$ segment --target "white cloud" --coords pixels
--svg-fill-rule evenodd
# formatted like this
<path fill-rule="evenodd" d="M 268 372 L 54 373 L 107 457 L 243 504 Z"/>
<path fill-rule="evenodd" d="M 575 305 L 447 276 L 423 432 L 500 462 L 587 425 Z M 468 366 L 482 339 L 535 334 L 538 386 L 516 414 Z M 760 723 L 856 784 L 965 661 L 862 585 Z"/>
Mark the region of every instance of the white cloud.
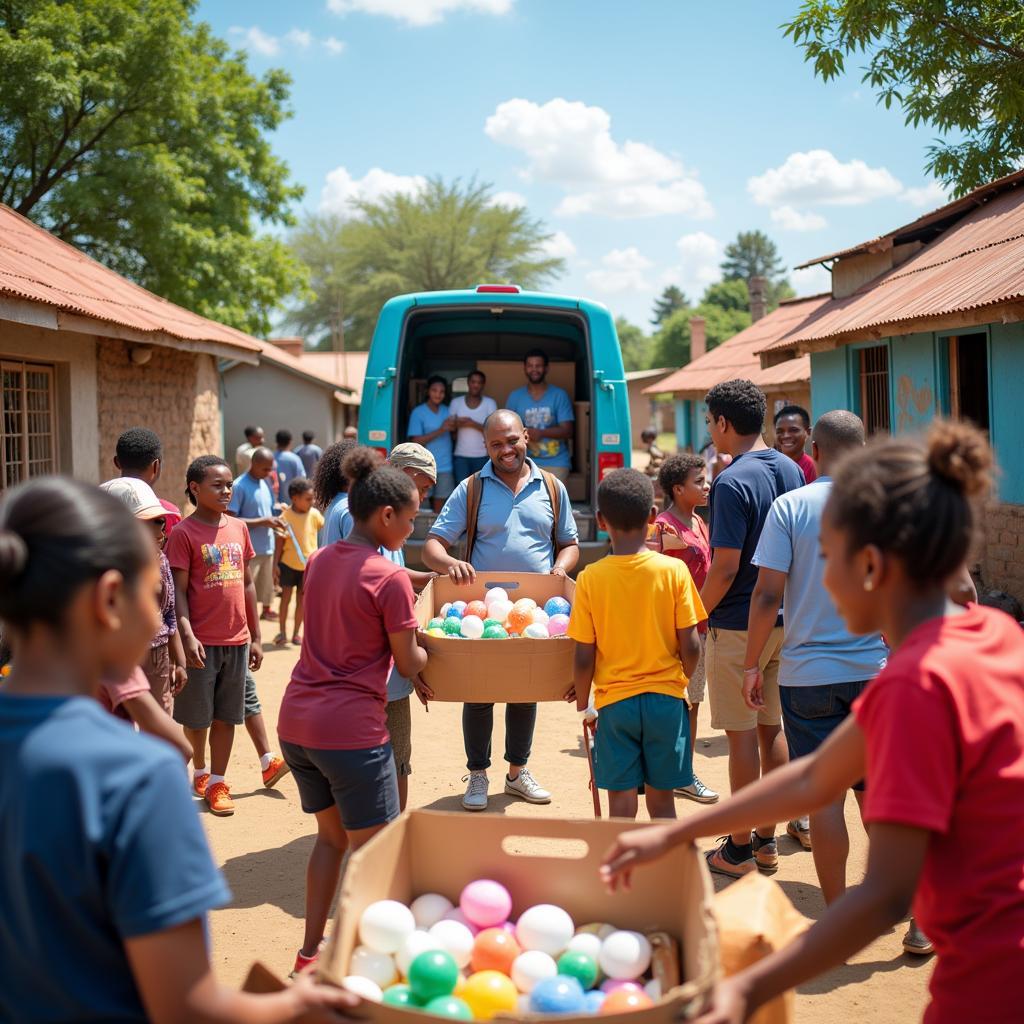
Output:
<path fill-rule="evenodd" d="M 376 202 L 388 195 L 399 193 L 410 195 L 417 195 L 426 186 L 426 179 L 418 175 L 404 176 L 391 173 L 377 167 L 372 168 L 361 178 L 355 179 L 343 165 L 327 173 L 325 184 L 321 192 L 319 211 L 335 213 L 345 216 L 354 216 L 358 214 L 351 205 L 351 200 L 366 200 Z"/>
<path fill-rule="evenodd" d="M 692 301 L 698 301 L 707 286 L 719 280 L 721 276 L 720 265 L 723 254 L 722 244 L 707 232 L 695 232 L 684 235 L 677 240 L 676 246 L 679 253 L 679 262 L 665 271 L 661 276 L 661 286 L 672 284 L 679 286 Z"/>
<path fill-rule="evenodd" d="M 331 56 L 337 56 L 341 54 L 345 48 L 345 43 L 333 36 L 329 36 L 324 39 L 323 44 L 326 49 Z"/>
<path fill-rule="evenodd" d="M 941 183 L 933 181 L 922 187 L 913 187 L 905 189 L 900 198 L 913 206 L 923 208 L 937 208 L 946 204 L 949 200 L 944 187 Z"/>
<path fill-rule="evenodd" d="M 784 230 L 797 231 L 812 231 L 821 229 L 827 226 L 827 220 L 822 216 L 812 212 L 802 212 L 789 205 L 785 205 L 771 210 L 770 216 L 772 221 Z"/>
<path fill-rule="evenodd" d="M 697 217 L 711 217 L 712 209 L 703 185 L 682 163 L 647 144 L 630 140 L 619 143 L 611 135 L 611 117 L 603 108 L 557 97 L 542 105 L 518 98 L 502 102 L 485 122 L 485 132 L 493 141 L 520 151 L 528 160 L 520 175 L 527 181 L 539 180 L 559 184 L 567 193 L 555 213 L 562 215 L 596 213 L 616 217 L 638 217 L 671 214 L 686 214 Z"/>
<path fill-rule="evenodd" d="M 293 28 L 285 35 L 284 39 L 289 43 L 303 49 L 308 49 L 311 45 L 313 41 L 313 36 L 309 31 Z"/>
<path fill-rule="evenodd" d="M 820 264 L 816 264 L 809 267 L 793 270 L 788 276 L 791 283 L 798 296 L 807 296 L 831 292 L 832 284 L 830 271 Z"/>
<path fill-rule="evenodd" d="M 239 45 L 246 50 L 265 56 L 276 56 L 280 51 L 280 40 L 276 37 L 266 33 L 257 26 L 246 28 L 239 26 L 233 26 L 229 29 L 229 33 L 239 38 Z"/>
<path fill-rule="evenodd" d="M 494 193 L 491 198 L 490 203 L 494 206 L 503 206 L 514 209 L 519 208 L 526 208 L 528 204 L 526 197 L 517 192 L 505 190 Z"/>
<path fill-rule="evenodd" d="M 636 247 L 628 247 L 624 249 L 614 249 L 607 253 L 602 259 L 600 268 L 587 273 L 586 282 L 600 293 L 618 294 L 624 292 L 638 292 L 650 289 L 647 272 L 653 265 L 651 261 L 642 255 Z"/>
<path fill-rule="evenodd" d="M 756 203 L 767 206 L 816 203 L 838 205 L 858 205 L 882 198 L 897 196 L 904 190 L 900 181 L 884 167 L 871 168 L 864 161 L 856 159 L 843 163 L 827 150 L 819 149 L 790 154 L 782 165 L 748 179 L 747 190 Z"/>
<path fill-rule="evenodd" d="M 327 0 L 327 9 L 334 14 L 343 15 L 354 12 L 385 16 L 402 21 L 411 26 L 420 27 L 440 22 L 449 14 L 463 11 L 473 13 L 496 15 L 507 15 L 512 9 L 515 0 Z"/>
<path fill-rule="evenodd" d="M 562 231 L 555 231 L 541 246 L 542 251 L 549 257 L 566 259 L 575 255 L 577 251 L 576 246 L 568 235 Z"/>

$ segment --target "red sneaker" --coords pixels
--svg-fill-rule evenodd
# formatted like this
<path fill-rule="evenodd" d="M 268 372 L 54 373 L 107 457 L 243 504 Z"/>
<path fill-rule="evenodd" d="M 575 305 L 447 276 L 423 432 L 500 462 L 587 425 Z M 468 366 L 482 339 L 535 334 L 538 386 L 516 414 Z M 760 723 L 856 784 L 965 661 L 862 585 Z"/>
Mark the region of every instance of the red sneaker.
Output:
<path fill-rule="evenodd" d="M 207 787 L 210 776 L 209 772 L 194 774 L 192 787 L 195 795 L 201 798 L 205 797 Z"/>
<path fill-rule="evenodd" d="M 297 977 L 303 972 L 309 969 L 318 962 L 321 948 L 323 943 L 321 945 L 312 956 L 306 956 L 300 951 L 297 952 L 294 966 L 289 976 L 292 980 Z"/>
<path fill-rule="evenodd" d="M 206 786 L 205 799 L 211 812 L 218 816 L 229 816 L 234 814 L 234 805 L 231 799 L 228 783 L 221 781 Z"/>
<path fill-rule="evenodd" d="M 267 768 L 261 772 L 264 786 L 268 788 L 273 788 L 279 780 L 288 774 L 291 770 L 285 759 L 275 755 L 271 760 Z"/>

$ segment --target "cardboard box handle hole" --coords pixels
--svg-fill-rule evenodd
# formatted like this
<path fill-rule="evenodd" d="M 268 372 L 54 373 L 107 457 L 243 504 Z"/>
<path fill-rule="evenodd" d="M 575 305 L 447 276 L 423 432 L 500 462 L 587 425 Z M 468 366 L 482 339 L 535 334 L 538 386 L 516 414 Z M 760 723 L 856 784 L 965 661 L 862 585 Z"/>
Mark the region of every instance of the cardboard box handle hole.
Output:
<path fill-rule="evenodd" d="M 509 856 L 522 857 L 573 860 L 584 860 L 589 854 L 589 844 L 581 839 L 555 838 L 532 836 L 509 835 L 504 837 L 501 842 L 502 851 Z"/>
<path fill-rule="evenodd" d="M 518 589 L 520 587 L 520 583 L 515 581 L 504 582 L 498 581 L 493 581 L 485 583 L 485 589 L 489 590 L 495 588 L 499 587 L 507 591 Z"/>

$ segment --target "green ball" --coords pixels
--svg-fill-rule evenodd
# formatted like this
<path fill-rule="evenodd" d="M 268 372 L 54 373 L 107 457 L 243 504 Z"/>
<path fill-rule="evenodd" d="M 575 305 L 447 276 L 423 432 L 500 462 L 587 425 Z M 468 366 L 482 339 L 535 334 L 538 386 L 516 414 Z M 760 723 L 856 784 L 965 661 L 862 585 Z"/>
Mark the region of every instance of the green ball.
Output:
<path fill-rule="evenodd" d="M 442 628 L 446 635 L 456 636 L 461 634 L 461 620 L 454 617 L 446 617 L 443 621 Z"/>
<path fill-rule="evenodd" d="M 435 617 L 430 620 L 427 626 L 427 629 L 439 629 L 443 628 L 444 619 L 439 617 Z"/>
<path fill-rule="evenodd" d="M 413 998 L 411 990 L 409 986 L 405 984 L 395 984 L 388 988 L 383 993 L 382 1002 L 387 1005 L 403 1007 L 415 1007 L 418 1005 Z"/>
<path fill-rule="evenodd" d="M 500 625 L 486 626 L 481 638 L 486 639 L 504 639 L 508 638 L 508 634 L 504 628 Z"/>
<path fill-rule="evenodd" d="M 408 979 L 412 997 L 423 1005 L 439 997 L 449 996 L 453 993 L 459 977 L 459 971 L 455 961 L 449 953 L 439 950 L 431 950 L 420 954 L 411 962 L 408 973 Z"/>
<path fill-rule="evenodd" d="M 473 1012 L 467 1003 L 459 997 L 453 996 L 443 996 L 431 1000 L 424 1008 L 427 1013 L 454 1020 L 469 1021 L 473 1019 Z"/>
<path fill-rule="evenodd" d="M 557 961 L 558 974 L 576 978 L 586 992 L 595 985 L 598 975 L 598 966 L 594 958 L 584 952 L 574 951 L 567 951 Z"/>
<path fill-rule="evenodd" d="M 499 620 L 492 618 L 486 618 L 483 623 L 485 630 L 489 627 L 493 627 L 495 626 L 503 628 L 503 624 Z"/>

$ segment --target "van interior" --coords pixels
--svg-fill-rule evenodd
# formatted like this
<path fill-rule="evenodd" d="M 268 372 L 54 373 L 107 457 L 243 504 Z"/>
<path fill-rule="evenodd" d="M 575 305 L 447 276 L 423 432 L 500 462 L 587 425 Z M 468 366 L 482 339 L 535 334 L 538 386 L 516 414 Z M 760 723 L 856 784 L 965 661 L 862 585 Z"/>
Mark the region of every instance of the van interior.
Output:
<path fill-rule="evenodd" d="M 466 393 L 468 373 L 479 368 L 486 376 L 485 394 L 503 406 L 509 394 L 526 383 L 523 368 L 524 357 L 532 348 L 544 351 L 549 356 L 548 383 L 564 388 L 575 408 L 575 434 L 568 440 L 572 463 L 567 488 L 582 541 L 595 539 L 593 454 L 590 349 L 586 319 L 577 312 L 524 307 L 502 308 L 497 301 L 492 308 L 438 307 L 415 309 L 406 321 L 396 374 L 397 394 L 407 398 L 397 402 L 393 437 L 407 438 L 410 411 L 426 399 L 426 381 L 435 374 L 448 381 L 450 399 Z M 434 518 L 425 505 L 418 518 L 415 538 L 425 537 Z"/>

